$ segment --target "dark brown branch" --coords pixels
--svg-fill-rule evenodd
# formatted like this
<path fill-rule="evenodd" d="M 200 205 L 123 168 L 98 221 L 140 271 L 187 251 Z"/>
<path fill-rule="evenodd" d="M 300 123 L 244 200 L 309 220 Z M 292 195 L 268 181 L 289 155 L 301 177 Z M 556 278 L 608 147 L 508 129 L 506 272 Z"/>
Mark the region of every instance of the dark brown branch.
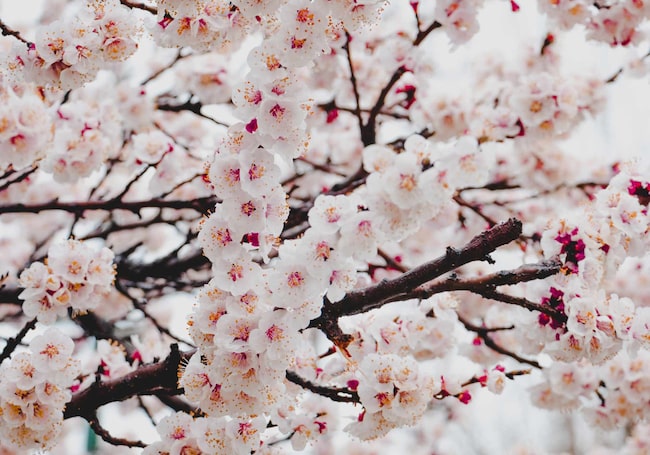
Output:
<path fill-rule="evenodd" d="M 92 420 L 98 408 L 112 402 L 122 401 L 137 395 L 177 395 L 183 392 L 177 385 L 179 368 L 182 362 L 186 362 L 196 351 L 180 352 L 177 344 L 172 344 L 170 353 L 167 358 L 160 362 L 144 365 L 132 372 L 119 378 L 103 382 L 96 382 L 87 388 L 74 394 L 65 409 L 64 418 L 82 417 L 89 421 Z"/>
<path fill-rule="evenodd" d="M 160 362 L 142 366 L 136 370 L 122 377 L 113 380 L 102 382 L 95 382 L 89 387 L 73 395 L 64 412 L 64 418 L 81 417 L 89 421 L 92 426 L 96 419 L 96 412 L 98 408 L 109 403 L 122 401 L 135 396 L 153 395 L 158 397 L 162 402 L 175 409 L 195 414 L 199 412 L 191 405 L 173 396 L 183 393 L 177 383 L 179 369 L 196 351 L 194 350 L 182 353 L 178 351 L 178 345 L 174 344 L 168 357 Z M 359 403 L 359 398 L 357 392 L 344 388 L 337 388 L 321 386 L 313 383 L 302 378 L 294 372 L 287 371 L 286 378 L 290 381 L 312 392 L 329 398 L 338 402 Z M 106 440 L 103 433 L 97 433 Z"/>
<path fill-rule="evenodd" d="M 330 195 L 334 195 L 345 194 L 358 187 L 362 185 L 365 181 L 368 175 L 363 166 L 360 166 L 357 171 L 342 182 L 336 184 L 325 194 Z"/>
<path fill-rule="evenodd" d="M 558 321 L 566 321 L 566 315 L 550 307 L 538 304 L 521 297 L 517 297 L 502 293 L 495 290 L 496 286 L 511 285 L 534 280 L 543 279 L 556 274 L 561 270 L 562 264 L 559 258 L 555 257 L 535 264 L 525 264 L 514 270 L 502 271 L 476 278 L 461 280 L 454 276 L 448 278 L 442 281 L 407 292 L 389 300 L 394 301 L 413 299 L 425 299 L 442 292 L 457 291 L 468 291 L 482 296 L 489 299 L 520 306 L 531 311 L 538 311 L 547 315 Z"/>
<path fill-rule="evenodd" d="M 17 39 L 25 44 L 29 46 L 31 43 L 22 37 L 18 31 L 14 30 L 9 27 L 1 20 L 0 21 L 0 31 L 3 36 L 11 36 Z"/>
<path fill-rule="evenodd" d="M 297 373 L 287 370 L 286 375 L 287 380 L 317 394 L 328 398 L 334 401 L 339 402 L 359 403 L 360 401 L 357 392 L 344 388 L 338 388 L 322 386 L 313 383 L 299 376 Z"/>
<path fill-rule="evenodd" d="M 72 315 L 70 310 L 71 319 L 81 327 L 86 335 L 98 339 L 118 341 L 125 351 L 125 352 L 129 359 L 132 359 L 136 349 L 131 341 L 118 337 L 115 333 L 115 326 L 110 322 L 100 317 L 93 312 L 89 312 L 84 314 Z"/>
<path fill-rule="evenodd" d="M 512 380 L 517 376 L 527 375 L 531 373 L 530 369 L 524 370 L 514 370 L 503 373 L 507 378 Z M 470 379 L 461 385 L 463 387 L 473 384 L 481 382 L 481 378 L 475 376 Z"/>
<path fill-rule="evenodd" d="M 135 284 L 142 280 L 154 280 L 157 278 L 164 278 L 169 281 L 174 277 L 179 277 L 190 269 L 194 270 L 205 269 L 211 267 L 211 262 L 203 255 L 201 250 L 197 249 L 193 253 L 181 258 L 177 257 L 166 256 L 153 262 L 141 263 L 137 263 L 124 261 L 117 264 L 117 275 L 121 278 L 135 282 Z"/>
<path fill-rule="evenodd" d="M 499 247 L 507 244 L 518 238 L 522 230 L 522 223 L 518 220 L 513 218 L 477 235 L 461 249 L 448 248 L 445 254 L 433 260 L 411 270 L 392 280 L 385 280 L 373 286 L 353 292 L 348 293 L 341 301 L 324 306 L 320 317 L 312 321 L 311 327 L 323 328 L 330 321 L 336 321 L 340 317 L 363 313 L 383 305 L 388 300 L 394 297 L 411 291 L 419 286 L 463 265 L 477 260 L 488 260 L 490 254 Z"/>
<path fill-rule="evenodd" d="M 375 143 L 376 137 L 376 120 L 385 103 L 386 98 L 394 86 L 407 71 L 407 67 L 401 66 L 396 69 L 388 82 L 383 88 L 380 93 L 375 104 L 371 110 L 367 122 L 361 129 L 361 137 L 364 147 Z"/>
<path fill-rule="evenodd" d="M 0 290 L 0 304 L 6 304 L 22 306 L 22 301 L 17 296 L 22 292 L 21 289 L 12 287 L 2 287 Z"/>
<path fill-rule="evenodd" d="M 538 263 L 529 264 L 525 264 L 515 269 L 502 271 L 465 281 L 465 283 L 478 286 L 493 286 L 512 285 L 524 282 L 532 281 L 549 277 L 559 272 L 562 266 L 562 262 L 558 257 L 554 257 L 547 260 L 542 261 Z"/>
<path fill-rule="evenodd" d="M 401 66 L 395 70 L 387 84 L 383 88 L 370 112 L 367 122 L 361 129 L 361 137 L 362 141 L 365 146 L 375 143 L 376 135 L 376 121 L 378 116 L 385 104 L 386 98 L 394 86 L 409 69 L 404 66 Z M 416 47 L 421 44 L 426 37 L 434 30 L 443 26 L 435 20 L 428 28 L 419 32 L 412 45 Z"/>
<path fill-rule="evenodd" d="M 217 120 L 201 112 L 203 105 L 200 101 L 192 101 L 191 98 L 182 103 L 174 104 L 167 102 L 167 100 L 175 100 L 174 98 L 162 96 L 157 99 L 157 109 L 162 111 L 177 112 L 191 112 L 200 117 L 210 121 L 221 126 L 228 127 L 230 126 Z"/>
<path fill-rule="evenodd" d="M 12 185 L 16 183 L 18 183 L 26 179 L 39 168 L 35 166 L 24 172 L 13 179 L 7 181 L 1 185 L 0 186 L 0 191 L 2 191 L 6 189 Z M 0 215 L 2 212 L 0 208 L 0 210 Z"/>
<path fill-rule="evenodd" d="M 382 249 L 378 249 L 378 254 L 386 263 L 386 268 L 391 268 L 400 272 L 404 273 L 408 271 L 408 267 L 404 266 L 403 264 L 399 263 L 393 258 L 384 251 Z"/>
<path fill-rule="evenodd" d="M 196 417 L 204 416 L 204 414 L 195 406 L 176 396 L 172 396 L 164 394 L 155 394 L 156 398 L 164 404 L 170 408 L 176 411 L 180 411 L 192 415 Z"/>
<path fill-rule="evenodd" d="M 471 203 L 465 200 L 458 194 L 453 196 L 453 200 L 460 206 L 465 207 L 469 209 L 481 218 L 487 222 L 490 228 L 498 223 L 494 219 L 484 214 L 479 205 Z"/>
<path fill-rule="evenodd" d="M 504 348 L 495 342 L 489 335 L 490 329 L 474 325 L 460 316 L 458 316 L 460 322 L 464 325 L 466 329 L 477 334 L 477 335 L 483 342 L 485 346 L 500 354 L 510 357 L 521 363 L 527 364 L 536 368 L 541 369 L 540 365 L 537 361 L 524 358 L 515 353 Z"/>
<path fill-rule="evenodd" d="M 318 105 L 318 107 L 326 111 L 333 109 L 354 114 L 356 113 L 356 109 L 337 105 L 333 102 Z M 406 120 L 410 119 L 410 116 L 403 114 L 381 110 L 378 115 L 389 117 L 396 119 Z M 368 109 L 360 109 L 360 112 L 364 113 L 368 113 L 371 111 Z"/>
<path fill-rule="evenodd" d="M 156 426 L 156 422 L 153 415 L 144 402 L 143 398 L 137 395 L 136 399 L 138 403 L 139 408 L 143 411 L 153 426 Z"/>
<path fill-rule="evenodd" d="M 130 299 L 135 308 L 142 312 L 145 317 L 155 326 L 158 331 L 165 334 L 174 340 L 178 342 L 183 343 L 191 347 L 195 347 L 190 342 L 182 339 L 171 333 L 171 331 L 167 328 L 162 325 L 147 311 L 145 303 L 136 298 L 133 297 L 129 294 L 127 289 L 122 286 L 116 284 L 116 287 L 121 294 Z"/>
<path fill-rule="evenodd" d="M 532 311 L 537 311 L 545 314 L 557 321 L 566 322 L 567 316 L 563 313 L 546 306 L 535 303 L 524 298 L 512 296 L 495 291 L 487 290 L 476 293 L 486 298 L 522 307 Z"/>
<path fill-rule="evenodd" d="M 167 65 L 159 69 L 153 73 L 142 82 L 141 85 L 145 85 L 155 79 L 159 76 L 164 72 L 172 68 L 176 63 L 182 59 L 192 55 L 192 52 L 184 55 L 182 53 L 183 49 L 178 49 L 174 60 Z"/>
<path fill-rule="evenodd" d="M 138 9 L 149 12 L 150 13 L 156 15 L 158 10 L 154 7 L 145 5 L 145 4 L 133 2 L 128 0 L 120 0 L 120 3 L 123 5 L 133 9 Z"/>
<path fill-rule="evenodd" d="M 345 31 L 346 37 L 346 42 L 343 47 L 346 52 L 347 59 L 348 65 L 350 72 L 350 81 L 353 89 L 353 93 L 355 98 L 355 108 L 353 111 L 358 120 L 359 128 L 361 135 L 364 127 L 363 120 L 361 115 L 360 98 L 356 77 L 352 60 L 350 48 L 351 36 L 347 31 Z"/>
<path fill-rule="evenodd" d="M 527 369 L 528 370 L 516 370 L 505 372 L 504 374 L 508 379 L 513 380 L 516 376 L 527 375 L 531 373 L 531 370 Z M 484 378 L 474 376 L 460 385 L 464 388 L 470 385 L 480 383 L 485 387 Z M 434 395 L 434 398 L 440 400 L 451 396 L 459 398 L 462 393 L 451 395 L 444 390 Z"/>
<path fill-rule="evenodd" d="M 110 434 L 100 423 L 96 415 L 94 417 L 88 420 L 89 425 L 96 435 L 100 437 L 107 443 L 115 446 L 138 447 L 143 448 L 148 445 L 143 442 L 138 440 L 134 441 L 128 439 L 115 437 Z"/>
<path fill-rule="evenodd" d="M 429 34 L 438 28 L 442 27 L 442 24 L 436 21 L 434 21 L 431 25 L 424 30 L 419 31 L 419 32 L 413 43 L 414 47 L 420 45 Z"/>
<path fill-rule="evenodd" d="M 7 213 L 39 213 L 45 211 L 59 210 L 71 213 L 82 213 L 87 210 L 102 210 L 107 211 L 118 210 L 125 210 L 136 213 L 145 208 L 151 208 L 192 209 L 204 213 L 213 208 L 217 201 L 215 197 L 206 197 L 193 200 L 167 200 L 158 198 L 145 201 L 132 201 L 128 202 L 117 199 L 112 199 L 105 201 L 81 201 L 66 203 L 56 201 L 40 204 L 27 205 L 23 204 L 16 204 L 0 206 L 0 215 Z"/>
<path fill-rule="evenodd" d="M 611 76 L 604 82 L 608 84 L 615 82 L 618 78 L 624 71 L 624 67 L 620 68 Z M 644 56 L 639 59 L 643 60 L 649 57 L 650 57 L 650 51 L 648 51 Z"/>
<path fill-rule="evenodd" d="M 316 163 L 304 157 L 299 157 L 295 160 L 303 162 L 307 164 L 317 170 L 330 174 L 336 175 L 341 177 L 345 177 L 347 175 L 343 173 L 326 164 L 322 164 Z"/>
<path fill-rule="evenodd" d="M 5 359 L 9 358 L 12 353 L 16 348 L 22 341 L 28 332 L 34 328 L 37 322 L 36 318 L 34 318 L 25 324 L 25 325 L 20 331 L 20 332 L 13 337 L 7 340 L 7 344 L 5 346 L 0 356 L 0 365 Z"/>

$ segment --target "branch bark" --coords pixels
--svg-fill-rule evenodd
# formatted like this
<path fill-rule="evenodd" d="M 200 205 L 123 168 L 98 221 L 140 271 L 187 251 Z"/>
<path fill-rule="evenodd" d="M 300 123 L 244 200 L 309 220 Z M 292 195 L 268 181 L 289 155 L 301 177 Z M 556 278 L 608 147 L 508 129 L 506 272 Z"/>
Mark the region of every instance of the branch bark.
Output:
<path fill-rule="evenodd" d="M 392 280 L 385 280 L 373 286 L 360 290 L 348 293 L 342 300 L 334 303 L 326 304 L 320 317 L 312 321 L 310 326 L 320 328 L 326 325 L 327 321 L 337 320 L 341 317 L 362 313 L 383 306 L 389 299 L 408 292 L 448 272 L 468 263 L 479 260 L 490 260 L 489 254 L 501 246 L 505 245 L 518 238 L 522 230 L 522 225 L 519 220 L 513 218 L 479 234 L 460 249 L 448 248 L 445 254 L 431 261 L 413 269 Z"/>
<path fill-rule="evenodd" d="M 180 352 L 177 344 L 172 344 L 169 356 L 160 362 L 142 366 L 127 375 L 106 382 L 95 382 L 89 387 L 73 395 L 64 412 L 64 418 L 82 417 L 89 421 L 93 419 L 98 408 L 112 402 L 122 401 L 137 395 L 155 395 L 159 394 L 176 395 L 182 393 L 182 389 L 178 387 L 178 372 L 181 362 L 186 362 L 196 351 Z"/>
<path fill-rule="evenodd" d="M 125 210 L 136 213 L 145 208 L 193 209 L 201 213 L 206 213 L 208 210 L 213 208 L 217 201 L 216 198 L 210 197 L 191 200 L 176 200 L 154 199 L 143 201 L 135 201 L 127 202 L 120 199 L 112 199 L 105 201 L 81 201 L 66 203 L 56 201 L 40 204 L 29 205 L 21 204 L 16 204 L 0 206 L 0 214 L 11 213 L 39 213 L 45 211 L 59 210 L 71 213 L 80 214 L 89 210 L 101 210 L 106 211 L 119 210 Z"/>

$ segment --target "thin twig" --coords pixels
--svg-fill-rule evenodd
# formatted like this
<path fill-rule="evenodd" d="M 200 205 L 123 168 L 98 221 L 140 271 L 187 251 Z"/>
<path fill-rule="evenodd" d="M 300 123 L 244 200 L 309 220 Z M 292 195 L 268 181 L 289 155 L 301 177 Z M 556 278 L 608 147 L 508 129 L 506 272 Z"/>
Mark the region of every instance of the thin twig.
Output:
<path fill-rule="evenodd" d="M 18 183 L 28 178 L 31 174 L 35 172 L 38 168 L 36 165 L 28 170 L 16 177 L 12 180 L 6 181 L 4 184 L 0 185 L 0 191 L 2 191 L 6 189 L 13 184 Z M 2 213 L 2 209 L 0 206 L 0 214 Z"/>
<path fill-rule="evenodd" d="M 164 72 L 172 68 L 176 63 L 182 59 L 193 54 L 190 53 L 183 55 L 183 48 L 177 50 L 177 52 L 174 59 L 167 65 L 160 68 L 144 80 L 141 84 L 143 86 L 147 84 L 158 77 Z"/>
<path fill-rule="evenodd" d="M 367 122 L 361 127 L 361 137 L 364 147 L 375 143 L 376 137 L 376 120 L 385 103 L 386 98 L 394 86 L 407 71 L 406 66 L 399 66 L 394 72 L 388 82 L 383 88 L 369 114 Z"/>
<path fill-rule="evenodd" d="M 58 210 L 73 213 L 82 213 L 88 210 L 101 210 L 105 211 L 124 210 L 137 214 L 141 210 L 146 208 L 192 209 L 203 213 L 213 207 L 219 201 L 213 197 L 205 197 L 192 200 L 169 200 L 158 198 L 142 201 L 124 201 L 117 199 L 112 199 L 104 201 L 79 201 L 66 203 L 55 200 L 47 203 L 27 205 L 23 204 L 0 205 L 0 215 L 8 213 L 38 213 L 46 211 Z"/>
<path fill-rule="evenodd" d="M 14 30 L 9 27 L 1 20 L 0 21 L 0 31 L 2 35 L 7 36 L 11 36 L 17 39 L 22 42 L 28 46 L 32 44 L 31 43 L 22 37 L 18 31 Z"/>
<path fill-rule="evenodd" d="M 64 413 L 64 418 L 81 417 L 91 420 L 95 413 L 96 409 L 108 403 L 122 401 L 137 395 L 155 395 L 163 393 L 169 395 L 177 395 L 183 392 L 177 385 L 179 367 L 182 362 L 187 362 L 195 352 L 194 350 L 188 352 L 180 353 L 177 344 L 172 344 L 170 353 L 166 359 L 160 362 L 140 366 L 134 371 L 116 379 L 101 382 L 94 382 L 87 388 L 73 394 L 71 401 L 67 404 Z"/>
<path fill-rule="evenodd" d="M 562 263 L 557 256 L 535 264 L 525 264 L 514 270 L 502 271 L 476 278 L 462 279 L 452 276 L 444 280 L 406 292 L 386 301 L 386 303 L 411 299 L 426 299 L 438 293 L 454 291 L 468 291 L 489 299 L 499 301 L 546 314 L 557 321 L 566 321 L 566 315 L 548 306 L 542 305 L 520 297 L 513 296 L 496 291 L 496 286 L 513 285 L 525 282 L 547 278 L 560 272 Z"/>
<path fill-rule="evenodd" d="M 363 120 L 361 115 L 360 98 L 357 81 L 352 60 L 350 46 L 351 36 L 347 30 L 345 32 L 346 38 L 346 42 L 343 47 L 346 52 L 347 59 L 348 65 L 350 72 L 350 81 L 353 89 L 353 93 L 355 98 L 355 108 L 353 111 L 358 120 L 359 128 L 360 132 L 362 132 L 364 127 Z"/>
<path fill-rule="evenodd" d="M 102 438 L 105 442 L 114 446 L 138 447 L 143 448 L 148 445 L 139 440 L 134 441 L 124 438 L 120 438 L 112 436 L 100 423 L 96 415 L 88 420 L 89 425 L 96 435 Z"/>
<path fill-rule="evenodd" d="M 381 306 L 390 298 L 410 291 L 415 288 L 465 264 L 479 260 L 487 260 L 490 254 L 499 247 L 509 243 L 516 239 L 521 233 L 522 226 L 520 221 L 513 218 L 478 235 L 460 249 L 448 248 L 445 254 L 431 261 L 412 269 L 396 278 L 391 280 L 385 280 L 375 285 L 359 290 L 348 293 L 342 300 L 323 308 L 323 314 L 318 318 L 312 321 L 311 327 L 317 327 L 328 319 L 337 319 L 342 316 L 347 316 L 362 313 Z"/>
<path fill-rule="evenodd" d="M 22 341 L 28 332 L 34 328 L 38 319 L 34 318 L 25 324 L 25 325 L 20 331 L 20 332 L 13 337 L 7 340 L 7 343 L 4 348 L 0 356 L 0 365 L 5 359 L 9 358 L 12 353 L 16 348 Z"/>
<path fill-rule="evenodd" d="M 154 7 L 145 5 L 145 4 L 133 2 L 129 0 L 120 0 L 120 3 L 123 5 L 133 9 L 138 9 L 149 12 L 150 13 L 156 15 L 158 10 Z"/>
<path fill-rule="evenodd" d="M 489 329 L 477 326 L 472 324 L 468 321 L 458 315 L 459 321 L 464 325 L 466 329 L 477 334 L 477 335 L 484 343 L 487 347 L 501 354 L 512 358 L 521 363 L 527 364 L 541 370 L 541 366 L 537 361 L 524 358 L 515 353 L 504 348 L 495 342 L 489 335 Z"/>
<path fill-rule="evenodd" d="M 301 377 L 293 371 L 287 370 L 286 375 L 287 380 L 304 388 L 312 392 L 338 402 L 359 403 L 360 399 L 357 392 L 344 388 L 337 388 L 317 385 Z"/>
<path fill-rule="evenodd" d="M 419 32 L 414 41 L 413 40 L 413 45 L 415 46 L 419 46 L 430 33 L 439 28 L 443 25 L 435 20 L 431 25 L 424 30 L 419 31 Z"/>

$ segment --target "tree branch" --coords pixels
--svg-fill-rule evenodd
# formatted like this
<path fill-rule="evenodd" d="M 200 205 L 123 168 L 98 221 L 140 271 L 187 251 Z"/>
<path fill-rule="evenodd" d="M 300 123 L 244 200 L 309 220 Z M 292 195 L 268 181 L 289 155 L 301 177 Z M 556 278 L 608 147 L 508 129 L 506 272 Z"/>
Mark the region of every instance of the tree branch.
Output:
<path fill-rule="evenodd" d="M 496 291 L 496 286 L 511 285 L 534 280 L 543 279 L 556 274 L 561 270 L 562 264 L 558 256 L 535 264 L 525 264 L 514 270 L 502 271 L 476 278 L 461 280 L 454 276 L 433 284 L 415 289 L 393 298 L 388 301 L 395 301 L 413 299 L 425 299 L 442 292 L 457 291 L 468 291 L 480 295 L 485 298 L 515 305 L 525 308 L 531 311 L 536 311 L 546 314 L 556 320 L 565 321 L 566 315 L 550 307 L 533 302 L 524 298 L 513 296 Z"/>
<path fill-rule="evenodd" d="M 393 87 L 408 70 L 405 66 L 401 66 L 396 69 L 388 82 L 383 88 L 380 93 L 375 104 L 371 110 L 367 122 L 361 129 L 361 137 L 364 147 L 375 143 L 376 137 L 376 119 L 384 105 L 387 96 Z"/>
<path fill-rule="evenodd" d="M 11 36 L 17 39 L 25 44 L 29 46 L 31 43 L 22 37 L 18 31 L 14 30 L 9 27 L 1 20 L 0 21 L 0 31 L 3 36 Z"/>
<path fill-rule="evenodd" d="M 100 382 L 95 382 L 87 388 L 73 395 L 71 401 L 67 404 L 63 418 L 82 417 L 91 422 L 98 408 L 111 402 L 122 401 L 137 395 L 156 395 L 160 394 L 177 395 L 183 392 L 177 385 L 179 369 L 182 362 L 187 362 L 196 351 L 180 352 L 177 344 L 172 344 L 170 353 L 167 358 L 160 362 L 142 366 L 128 374 L 110 381 Z"/>
<path fill-rule="evenodd" d="M 25 325 L 20 331 L 20 332 L 13 337 L 7 340 L 7 343 L 4 348 L 0 356 L 0 365 L 5 359 L 9 358 L 12 353 L 21 342 L 28 332 L 34 328 L 37 322 L 36 318 L 34 318 L 25 324 Z"/>
<path fill-rule="evenodd" d="M 138 9 L 149 12 L 150 13 L 156 15 L 158 10 L 154 7 L 145 5 L 145 4 L 133 2 L 128 0 L 120 0 L 121 4 L 128 7 L 132 9 Z"/>
<path fill-rule="evenodd" d="M 488 334 L 492 331 L 488 328 L 480 327 L 472 324 L 459 315 L 458 317 L 460 322 L 464 325 L 466 329 L 477 334 L 477 335 L 484 343 L 487 347 L 498 353 L 512 358 L 521 363 L 527 364 L 536 368 L 541 369 L 541 365 L 537 361 L 524 358 L 515 353 L 504 348 L 495 342 Z"/>
<path fill-rule="evenodd" d="M 420 30 L 418 34 L 413 43 L 414 46 L 417 46 L 423 42 L 424 40 L 430 33 L 438 28 L 442 27 L 442 24 L 437 21 L 434 21 L 430 26 L 423 30 Z"/>
<path fill-rule="evenodd" d="M 65 203 L 56 201 L 40 204 L 27 205 L 23 204 L 15 204 L 0 206 L 0 215 L 7 213 L 39 213 L 45 211 L 59 210 L 77 214 L 89 210 L 102 210 L 107 211 L 118 210 L 125 210 L 136 213 L 145 208 L 152 208 L 191 209 L 204 213 L 213 208 L 217 201 L 215 197 L 205 197 L 192 200 L 169 200 L 156 198 L 144 201 L 134 201 L 128 202 L 117 199 L 112 199 L 104 201 L 85 201 L 69 202 Z"/>
<path fill-rule="evenodd" d="M 129 440 L 124 438 L 120 438 L 112 436 L 100 423 L 96 415 L 88 421 L 88 422 L 92 430 L 107 443 L 115 446 L 119 445 L 129 447 L 138 447 L 143 448 L 148 445 L 143 442 L 138 440 L 136 441 Z"/>
<path fill-rule="evenodd" d="M 324 305 L 322 315 L 311 322 L 310 327 L 324 327 L 328 321 L 336 320 L 340 317 L 362 313 L 380 307 L 393 297 L 409 292 L 417 287 L 465 264 L 479 260 L 487 260 L 490 254 L 499 247 L 509 243 L 518 238 L 522 230 L 522 224 L 518 219 L 511 219 L 479 234 L 459 250 L 449 247 L 444 255 L 409 271 L 392 280 L 385 280 L 373 286 L 349 293 L 339 302 Z"/>
<path fill-rule="evenodd" d="M 359 403 L 360 399 L 357 392 L 344 388 L 338 388 L 322 386 L 313 383 L 301 377 L 295 372 L 287 370 L 286 375 L 287 380 L 317 394 L 328 398 L 334 401 L 339 402 Z"/>

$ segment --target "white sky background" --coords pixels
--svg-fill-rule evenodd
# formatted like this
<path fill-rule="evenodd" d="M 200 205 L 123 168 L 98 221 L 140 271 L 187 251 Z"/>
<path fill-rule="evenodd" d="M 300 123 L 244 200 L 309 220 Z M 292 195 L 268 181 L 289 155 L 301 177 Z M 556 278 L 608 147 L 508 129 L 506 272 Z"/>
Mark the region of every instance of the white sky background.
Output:
<path fill-rule="evenodd" d="M 458 409 L 465 419 L 465 427 L 458 427 L 451 436 L 462 442 L 456 448 L 462 453 L 473 453 L 477 447 L 485 449 L 476 453 L 505 453 L 519 434 L 526 436 L 519 441 L 521 446 L 536 451 L 543 446 L 552 451 L 558 450 L 552 443 L 562 441 L 560 433 L 573 434 L 575 453 L 585 452 L 596 434 L 578 418 L 531 408 L 525 387 L 514 387 L 510 381 L 503 396 L 496 396 L 486 393 L 476 393 L 470 405 Z M 594 119 L 587 119 L 564 145 L 564 150 L 583 156 L 606 157 L 610 160 L 628 158 L 634 156 L 650 156 L 650 82 L 648 78 L 635 80 L 623 75 L 617 83 L 608 85 L 608 104 L 605 112 Z M 467 80 L 468 62 L 480 60 L 485 53 L 496 53 L 516 59 L 524 54 L 523 43 L 539 46 L 548 30 L 535 9 L 532 0 L 519 0 L 521 10 L 516 14 L 508 13 L 509 1 L 488 1 L 480 17 L 481 30 L 467 46 L 461 46 L 451 53 L 443 32 L 425 43 L 439 57 L 441 71 L 449 75 L 449 85 L 466 88 Z M 563 69 L 570 73 L 593 74 L 606 79 L 636 55 L 643 55 L 650 47 L 647 41 L 636 49 L 611 49 L 608 45 L 584 41 L 582 31 L 576 31 L 558 36 L 554 49 L 561 53 Z M 9 26 L 19 29 L 30 22 L 47 1 L 41 0 L 0 0 L 0 16 Z M 133 435 L 148 442 L 156 439 L 156 433 L 149 430 L 150 426 L 138 416 L 135 421 L 107 409 L 104 417 L 110 429 L 139 430 Z M 67 438 L 62 454 L 74 455 L 84 453 L 85 426 L 79 425 L 80 438 Z M 184 333 L 185 316 L 175 318 L 180 324 L 173 329 L 176 333 Z M 517 378 L 519 384 L 531 383 L 530 378 Z M 621 435 L 614 432 L 610 436 L 615 442 Z M 393 453 L 387 445 L 382 453 Z"/>

